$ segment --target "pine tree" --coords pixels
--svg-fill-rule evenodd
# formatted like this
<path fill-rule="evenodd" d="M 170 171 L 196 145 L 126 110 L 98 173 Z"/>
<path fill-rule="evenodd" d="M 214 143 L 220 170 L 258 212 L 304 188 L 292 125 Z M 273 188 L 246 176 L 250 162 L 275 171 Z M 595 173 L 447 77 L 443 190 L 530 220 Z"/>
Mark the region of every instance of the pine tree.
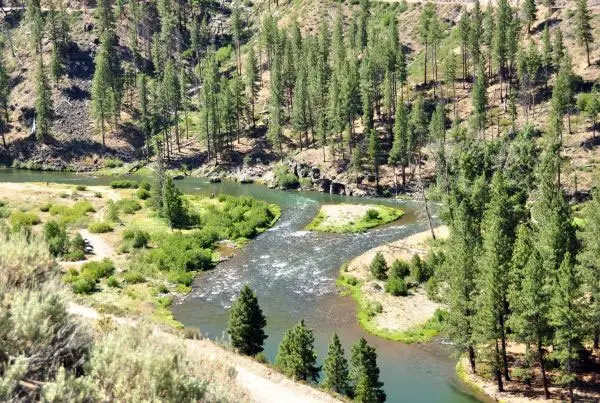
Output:
<path fill-rule="evenodd" d="M 362 121 L 365 129 L 365 133 L 370 133 L 374 126 L 373 119 L 373 101 L 374 97 L 373 90 L 374 87 L 372 67 L 369 58 L 361 62 L 360 71 L 360 89 L 362 104 Z"/>
<path fill-rule="evenodd" d="M 592 17 L 589 9 L 587 0 L 577 0 L 576 23 L 576 31 L 577 39 L 579 46 L 583 46 L 585 49 L 587 58 L 587 62 L 588 68 L 591 64 L 590 59 L 590 52 L 589 45 L 594 41 L 592 28 L 590 22 Z"/>
<path fill-rule="evenodd" d="M 379 169 L 382 162 L 381 150 L 381 146 L 378 133 L 374 130 L 371 130 L 369 134 L 369 139 L 368 150 L 369 158 L 373 168 L 375 175 L 376 183 L 376 187 L 379 188 Z"/>
<path fill-rule="evenodd" d="M 524 0 L 522 7 L 523 20 L 527 23 L 527 32 L 531 34 L 531 24 L 536 20 L 537 16 L 537 8 L 535 0 Z M 546 26 L 547 28 L 547 23 Z"/>
<path fill-rule="evenodd" d="M 496 171 L 492 179 L 490 202 L 485 213 L 483 225 L 483 241 L 482 250 L 479 260 L 481 269 L 479 274 L 478 287 L 480 293 L 478 303 L 477 316 L 480 335 L 485 343 L 489 341 L 492 345 L 491 349 L 495 351 L 493 364 L 499 392 L 503 390 L 502 371 L 506 380 L 509 380 L 508 365 L 506 353 L 506 334 L 508 275 L 511 263 L 515 223 L 513 208 L 505 179 L 500 171 Z"/>
<path fill-rule="evenodd" d="M 578 257 L 581 263 L 585 277 L 586 290 L 590 297 L 590 302 L 588 312 L 588 321 L 591 325 L 591 332 L 594 348 L 599 348 L 600 340 L 600 262 L 597 257 L 600 256 L 600 244 L 597 239 L 600 239 L 600 191 L 597 187 L 592 190 L 592 199 L 587 203 L 584 211 L 586 224 L 581 232 L 582 244 L 583 248 L 581 253 Z"/>
<path fill-rule="evenodd" d="M 483 15 L 480 4 L 479 0 L 475 0 L 474 8 L 472 12 L 470 21 L 471 23 L 469 31 L 469 50 L 474 73 L 479 64 L 481 60 L 481 43 L 483 36 Z"/>
<path fill-rule="evenodd" d="M 6 140 L 5 133 L 6 126 L 9 122 L 8 106 L 9 102 L 10 90 L 9 82 L 10 78 L 7 69 L 4 58 L 0 58 L 0 132 L 2 135 L 3 145 L 6 150 L 7 144 Z M 4 38 L 3 34 L 0 34 L 0 54 L 4 54 Z"/>
<path fill-rule="evenodd" d="M 424 100 L 420 94 L 413 103 L 409 119 L 409 125 L 408 150 L 410 160 L 416 153 L 415 164 L 419 164 L 421 157 L 421 149 L 425 144 L 427 140 L 428 126 L 428 120 L 425 114 Z"/>
<path fill-rule="evenodd" d="M 41 1 L 39 0 L 28 0 L 26 12 L 26 20 L 28 24 L 30 31 L 30 38 L 32 47 L 34 51 L 37 55 L 41 55 L 42 51 L 42 44 L 44 33 L 44 22 L 42 14 Z"/>
<path fill-rule="evenodd" d="M 429 56 L 429 48 L 431 36 L 431 32 L 432 20 L 436 17 L 436 12 L 435 5 L 429 2 L 426 2 L 421 12 L 419 20 L 419 37 L 424 46 L 424 85 L 427 85 L 427 64 Z"/>
<path fill-rule="evenodd" d="M 111 75 L 110 64 L 107 47 L 101 46 L 100 50 L 95 59 L 95 66 L 94 75 L 92 81 L 91 100 L 91 113 L 95 120 L 97 129 L 100 130 L 102 137 L 102 147 L 106 148 L 105 138 L 106 122 L 108 121 L 113 109 L 114 98 L 111 89 Z"/>
<path fill-rule="evenodd" d="M 483 64 L 480 64 L 477 74 L 472 94 L 473 114 L 473 123 L 478 133 L 482 134 L 485 130 L 487 119 L 486 113 L 487 105 L 487 82 Z"/>
<path fill-rule="evenodd" d="M 171 229 L 179 227 L 183 225 L 185 221 L 185 210 L 183 204 L 182 195 L 178 188 L 176 187 L 172 178 L 168 176 L 164 183 L 162 197 L 162 209 L 161 214 L 167 221 Z"/>
<path fill-rule="evenodd" d="M 571 254 L 567 251 L 557 273 L 557 281 L 553 288 L 550 312 L 551 323 L 555 330 L 553 343 L 554 347 L 554 356 L 561 363 L 562 373 L 558 383 L 568 386 L 571 403 L 574 402 L 573 386 L 575 379 L 573 366 L 574 362 L 579 356 L 578 352 L 581 346 L 582 312 L 582 301 L 583 297 L 580 274 L 575 266 Z"/>
<path fill-rule="evenodd" d="M 464 83 L 466 82 L 468 73 L 468 52 L 470 44 L 470 40 L 471 32 L 470 34 L 471 26 L 470 15 L 468 11 L 464 10 L 462 14 L 458 26 L 458 33 L 460 38 L 461 46 L 462 77 Z"/>
<path fill-rule="evenodd" d="M 62 63 L 62 59 L 60 55 L 59 50 L 55 44 L 52 49 L 50 69 L 51 71 L 51 75 L 54 80 L 57 87 L 59 86 L 61 78 L 64 74 L 64 67 Z"/>
<path fill-rule="evenodd" d="M 51 121 L 53 117 L 53 104 L 51 90 L 48 81 L 41 55 L 39 58 L 35 79 L 35 115 L 36 135 L 38 139 L 43 141 L 50 133 Z"/>
<path fill-rule="evenodd" d="M 396 166 L 400 165 L 402 169 L 402 188 L 405 189 L 406 183 L 406 168 L 409 162 L 408 149 L 408 119 L 405 105 L 402 99 L 400 99 L 396 107 L 395 121 L 394 126 L 394 137 L 391 150 L 389 155 L 388 162 L 390 165 L 394 166 L 394 175 L 396 194 L 398 189 Z"/>
<path fill-rule="evenodd" d="M 278 368 L 286 375 L 295 379 L 297 378 L 306 381 L 316 382 L 319 376 L 320 367 L 316 366 L 316 360 L 317 356 L 314 350 L 314 338 L 312 330 L 306 327 L 304 320 L 303 318 L 299 323 L 292 328 L 286 331 L 281 342 L 276 358 L 275 365 Z"/>
<path fill-rule="evenodd" d="M 377 252 L 374 257 L 370 265 L 370 272 L 376 279 L 381 280 L 385 280 L 387 277 L 388 267 L 385 258 L 381 252 Z"/>
<path fill-rule="evenodd" d="M 168 125 L 175 125 L 176 142 L 179 152 L 180 150 L 179 125 L 179 113 L 181 106 L 181 91 L 179 77 L 175 70 L 174 61 L 170 59 L 166 61 L 160 89 L 160 96 L 162 105 L 162 109 L 165 113 L 164 118 Z M 164 140 L 169 141 L 169 139 Z"/>
<path fill-rule="evenodd" d="M 322 386 L 328 390 L 330 390 L 340 394 L 348 395 L 350 391 L 349 380 L 348 363 L 344 355 L 344 351 L 339 339 L 338 335 L 334 333 L 331 343 L 329 344 L 327 356 L 324 362 L 323 368 L 324 376 Z"/>
<path fill-rule="evenodd" d="M 251 45 L 248 51 L 246 63 L 245 68 L 245 81 L 248 94 L 248 99 L 250 103 L 250 117 L 252 125 L 253 130 L 256 131 L 255 108 L 256 99 L 258 92 L 259 88 L 258 84 L 259 79 L 259 75 L 255 53 L 254 49 Z"/>
<path fill-rule="evenodd" d="M 293 100 L 291 122 L 294 129 L 298 134 L 299 138 L 300 149 L 302 150 L 302 135 L 306 133 L 306 145 L 308 149 L 308 136 L 307 132 L 309 128 L 308 103 L 308 89 L 306 73 L 304 66 L 301 66 L 297 75 Z"/>
<path fill-rule="evenodd" d="M 244 285 L 239 296 L 233 304 L 230 310 L 229 321 L 227 332 L 229 334 L 232 346 L 240 353 L 246 355 L 253 356 L 263 351 L 264 340 L 268 337 L 264 331 L 266 325 L 266 321 L 255 294 L 248 285 Z"/>
<path fill-rule="evenodd" d="M 269 118 L 269 124 L 267 133 L 267 137 L 272 145 L 280 150 L 279 151 L 280 157 L 283 158 L 282 141 L 282 134 L 284 122 L 283 109 L 284 104 L 283 83 L 282 75 L 279 58 L 273 58 L 272 63 L 270 82 Z"/>
<path fill-rule="evenodd" d="M 350 378 L 353 382 L 354 386 L 354 402 L 371 403 L 384 402 L 386 399 L 386 393 L 382 390 L 383 384 L 379 379 L 379 369 L 377 365 L 377 354 L 374 348 L 368 344 L 366 340 L 362 338 L 352 347 L 351 356 L 351 365 Z"/>
<path fill-rule="evenodd" d="M 242 26 L 241 13 L 238 7 L 234 7 L 231 16 L 231 28 L 232 32 L 233 40 L 235 44 L 237 65 L 238 74 L 241 74 L 241 54 L 240 49 L 243 25 Z"/>
<path fill-rule="evenodd" d="M 563 36 L 560 27 L 558 27 L 554 30 L 553 53 L 553 61 L 555 69 L 559 69 L 562 63 L 563 58 L 565 53 L 565 49 L 563 41 Z"/>

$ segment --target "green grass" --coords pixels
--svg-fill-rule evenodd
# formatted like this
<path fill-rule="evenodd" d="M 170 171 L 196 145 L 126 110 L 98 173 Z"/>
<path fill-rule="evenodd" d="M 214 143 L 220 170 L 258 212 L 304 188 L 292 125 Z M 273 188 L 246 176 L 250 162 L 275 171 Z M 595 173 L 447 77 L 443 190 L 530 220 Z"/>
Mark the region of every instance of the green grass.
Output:
<path fill-rule="evenodd" d="M 349 221 L 346 223 L 334 223 L 336 225 L 326 224 L 327 217 L 325 213 L 321 210 L 313 220 L 306 228 L 308 230 L 323 232 L 346 233 L 355 233 L 364 232 L 370 229 L 393 222 L 403 216 L 404 212 L 402 210 L 380 205 L 372 205 L 370 209 L 378 212 L 378 217 L 368 217 L 368 214 L 356 221 Z"/>
<path fill-rule="evenodd" d="M 358 305 L 357 318 L 360 326 L 368 332 L 374 335 L 388 340 L 397 341 L 408 344 L 417 343 L 425 343 L 429 342 L 441 332 L 443 327 L 443 323 L 439 321 L 437 315 L 422 324 L 405 331 L 394 331 L 377 327 L 371 319 L 374 317 L 372 304 L 367 301 L 361 289 L 361 283 L 352 277 L 343 274 L 343 269 L 336 282 L 338 286 L 346 290 L 346 295 L 350 295 Z"/>

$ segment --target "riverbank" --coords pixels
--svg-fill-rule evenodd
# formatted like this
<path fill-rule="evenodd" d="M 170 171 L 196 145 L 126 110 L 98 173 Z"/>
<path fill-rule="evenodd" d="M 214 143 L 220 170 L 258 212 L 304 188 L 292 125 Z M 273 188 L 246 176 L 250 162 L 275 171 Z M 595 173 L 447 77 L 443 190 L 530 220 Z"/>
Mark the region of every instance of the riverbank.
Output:
<path fill-rule="evenodd" d="M 307 225 L 306 229 L 309 230 L 323 232 L 348 233 L 354 233 L 361 232 L 387 224 L 400 218 L 404 213 L 402 210 L 380 205 L 334 204 L 336 205 L 322 205 L 316 217 Z"/>
<path fill-rule="evenodd" d="M 428 298 L 422 285 L 417 285 L 409 291 L 407 296 L 392 296 L 384 291 L 385 285 L 383 281 L 375 279 L 370 272 L 369 266 L 377 253 L 381 253 L 390 267 L 396 259 L 409 262 L 413 255 L 425 256 L 431 245 L 431 231 L 424 231 L 403 239 L 374 248 L 355 258 L 342 267 L 337 283 L 351 295 L 358 305 L 357 318 L 361 326 L 370 333 L 380 337 L 405 343 L 428 342 L 440 332 L 443 319 L 441 312 L 442 305 Z M 448 236 L 448 228 L 443 226 L 435 229 L 437 239 L 442 239 Z"/>

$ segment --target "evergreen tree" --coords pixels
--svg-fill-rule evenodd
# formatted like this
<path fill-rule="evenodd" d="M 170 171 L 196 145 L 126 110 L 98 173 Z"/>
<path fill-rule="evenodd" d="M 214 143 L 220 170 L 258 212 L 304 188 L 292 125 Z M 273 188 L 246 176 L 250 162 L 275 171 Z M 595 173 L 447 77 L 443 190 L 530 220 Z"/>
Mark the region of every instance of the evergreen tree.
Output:
<path fill-rule="evenodd" d="M 431 35 L 432 20 L 436 17 L 436 9 L 434 4 L 427 2 L 424 6 L 421 12 L 419 22 L 419 37 L 424 46 L 424 85 L 427 85 L 427 65 Z"/>
<path fill-rule="evenodd" d="M 379 280 L 383 280 L 387 279 L 388 266 L 384 257 L 381 252 L 377 252 L 374 257 L 370 265 L 370 272 L 375 278 Z"/>
<path fill-rule="evenodd" d="M 428 124 L 428 120 L 425 114 L 424 100 L 420 94 L 413 103 L 409 119 L 409 132 L 408 149 L 410 160 L 416 154 L 415 164 L 419 164 L 421 157 L 421 149 L 425 144 L 427 140 Z"/>
<path fill-rule="evenodd" d="M 405 105 L 402 99 L 400 99 L 396 107 L 395 121 L 394 126 L 394 138 L 388 160 L 388 163 L 394 167 L 394 176 L 396 192 L 397 193 L 398 188 L 396 167 L 400 165 L 402 169 L 402 188 L 405 189 L 406 183 L 406 168 L 409 162 L 408 147 L 409 134 L 408 131 L 408 119 Z"/>
<path fill-rule="evenodd" d="M 7 144 L 5 136 L 6 125 L 9 123 L 8 104 L 9 104 L 10 88 L 9 84 L 10 78 L 7 69 L 6 63 L 4 58 L 0 56 L 0 132 L 2 135 L 3 145 L 6 150 Z M 4 54 L 4 36 L 0 33 L 0 54 Z"/>
<path fill-rule="evenodd" d="M 43 141 L 50 133 L 51 123 L 53 116 L 53 104 L 51 90 L 48 81 L 41 55 L 39 58 L 35 79 L 35 115 L 36 135 L 38 139 Z"/>
<path fill-rule="evenodd" d="M 590 323 L 590 332 L 592 337 L 594 348 L 599 348 L 600 340 L 600 261 L 597 256 L 600 256 L 600 244 L 597 239 L 600 239 L 600 191 L 597 187 L 592 190 L 592 199 L 587 203 L 584 211 L 586 224 L 581 233 L 583 250 L 578 257 L 581 263 L 584 275 L 586 287 L 585 291 L 590 295 L 590 302 L 588 310 L 588 323 Z"/>
<path fill-rule="evenodd" d="M 563 41 L 562 31 L 561 31 L 560 27 L 556 27 L 554 31 L 553 52 L 553 61 L 555 69 L 559 69 L 562 63 L 563 58 L 565 53 L 565 49 Z"/>
<path fill-rule="evenodd" d="M 584 47 L 586 52 L 587 60 L 588 68 L 591 64 L 590 59 L 590 52 L 589 45 L 594 41 L 592 28 L 590 22 L 592 17 L 589 9 L 587 0 L 577 0 L 576 23 L 576 30 L 577 40 L 579 45 Z"/>
<path fill-rule="evenodd" d="M 361 62 L 360 71 L 360 88 L 362 104 L 362 121 L 365 129 L 365 133 L 370 133 L 374 126 L 373 119 L 373 101 L 374 97 L 373 90 L 374 87 L 372 67 L 369 58 Z"/>
<path fill-rule="evenodd" d="M 553 288 L 550 312 L 551 323 L 555 330 L 553 343 L 554 347 L 553 355 L 561 363 L 562 373 L 558 383 L 568 386 L 571 403 L 575 401 L 573 391 L 573 387 L 575 379 L 573 364 L 578 357 L 581 346 L 582 312 L 582 305 L 583 294 L 581 288 L 581 280 L 580 275 L 573 261 L 571 254 L 567 251 L 557 273 L 557 281 Z"/>
<path fill-rule="evenodd" d="M 475 0 L 474 8 L 471 14 L 470 20 L 471 24 L 469 31 L 469 50 L 471 58 L 471 62 L 473 67 L 474 72 L 479 65 L 481 60 L 481 43 L 483 36 L 483 15 L 480 4 L 479 0 Z"/>
<path fill-rule="evenodd" d="M 276 358 L 275 365 L 286 375 L 296 379 L 296 378 L 308 381 L 316 382 L 319 376 L 320 367 L 316 366 L 316 360 L 317 356 L 314 350 L 314 338 L 312 330 L 306 327 L 304 320 L 303 318 L 299 323 L 292 328 L 286 331 L 281 342 Z"/>
<path fill-rule="evenodd" d="M 42 14 L 41 1 L 39 0 L 28 0 L 27 3 L 26 16 L 26 20 L 30 30 L 30 37 L 32 48 L 37 55 L 41 55 L 42 51 L 42 44 L 44 33 L 44 22 Z"/>
<path fill-rule="evenodd" d="M 259 87 L 257 83 L 260 81 L 259 77 L 259 73 L 254 49 L 251 45 L 248 51 L 246 63 L 245 68 L 245 81 L 248 94 L 248 98 L 250 105 L 250 117 L 252 125 L 253 130 L 256 130 L 255 110 L 256 98 L 258 93 Z"/>
<path fill-rule="evenodd" d="M 182 195 L 178 188 L 176 187 L 172 178 L 168 176 L 164 184 L 162 198 L 162 209 L 161 214 L 167 221 L 171 229 L 184 225 L 185 221 L 185 209 L 183 205 Z"/>
<path fill-rule="evenodd" d="M 483 64 L 480 64 L 477 74 L 472 94 L 473 114 L 473 123 L 478 133 L 482 134 L 485 130 L 487 119 L 486 113 L 487 105 L 487 83 L 486 76 L 484 71 Z"/>
<path fill-rule="evenodd" d="M 53 78 L 56 85 L 58 87 L 61 79 L 64 74 L 64 67 L 62 63 L 62 59 L 60 55 L 59 51 L 56 45 L 53 45 L 51 57 L 50 69 L 52 78 Z"/>
<path fill-rule="evenodd" d="M 233 304 L 230 310 L 229 321 L 227 332 L 229 334 L 232 346 L 240 353 L 246 355 L 253 356 L 263 351 L 264 340 L 268 337 L 264 331 L 266 325 L 266 321 L 255 294 L 248 285 L 244 285 L 239 296 Z"/>
<path fill-rule="evenodd" d="M 371 130 L 369 136 L 368 152 L 369 156 L 375 175 L 376 183 L 376 187 L 379 188 L 379 169 L 382 162 L 381 150 L 381 146 L 378 133 L 374 130 Z"/>
<path fill-rule="evenodd" d="M 362 338 L 352 347 L 351 356 L 351 365 L 350 378 L 353 382 L 354 386 L 354 402 L 371 403 L 384 402 L 386 399 L 386 393 L 382 390 L 383 384 L 379 379 L 379 369 L 377 365 L 377 354 L 374 348 L 368 344 L 366 340 Z"/>
<path fill-rule="evenodd" d="M 267 134 L 267 136 L 272 145 L 278 148 L 279 150 L 280 157 L 283 158 L 282 140 L 282 134 L 284 122 L 283 109 L 284 104 L 283 81 L 279 58 L 273 58 L 271 71 L 270 84 L 269 117 L 269 124 Z"/>
<path fill-rule="evenodd" d="M 349 380 L 348 363 L 344 355 L 344 351 L 339 339 L 338 335 L 334 333 L 331 343 L 329 344 L 327 356 L 323 366 L 324 378 L 322 384 L 323 387 L 334 392 L 346 395 L 350 392 Z"/>
<path fill-rule="evenodd" d="M 536 20 L 537 16 L 537 8 L 535 0 L 525 0 L 522 4 L 522 9 L 523 19 L 527 24 L 527 32 L 531 34 L 531 24 Z M 547 28 L 547 23 L 546 26 Z"/>
<path fill-rule="evenodd" d="M 293 99 L 291 120 L 294 130 L 298 133 L 300 148 L 302 151 L 302 135 L 306 134 L 306 146 L 309 147 L 308 140 L 309 119 L 308 112 L 308 88 L 305 68 L 301 66 L 297 75 Z"/>
<path fill-rule="evenodd" d="M 92 83 L 91 95 L 92 99 L 91 104 L 91 114 L 95 120 L 97 129 L 101 132 L 103 149 L 106 147 L 105 138 L 106 123 L 114 109 L 113 105 L 114 99 L 111 89 L 111 73 L 109 57 L 108 54 L 109 50 L 106 46 L 101 46 L 100 50 L 95 59 L 95 68 Z"/>
<path fill-rule="evenodd" d="M 502 371 L 506 380 L 509 380 L 508 365 L 506 353 L 506 334 L 508 275 L 511 263 L 515 222 L 513 208 L 505 179 L 500 171 L 496 171 L 492 179 L 490 202 L 485 213 L 483 225 L 483 239 L 482 250 L 479 260 L 481 269 L 479 274 L 478 287 L 480 292 L 477 312 L 478 326 L 480 330 L 480 337 L 486 342 L 490 342 L 494 351 L 492 363 L 496 378 L 499 391 L 503 391 Z"/>

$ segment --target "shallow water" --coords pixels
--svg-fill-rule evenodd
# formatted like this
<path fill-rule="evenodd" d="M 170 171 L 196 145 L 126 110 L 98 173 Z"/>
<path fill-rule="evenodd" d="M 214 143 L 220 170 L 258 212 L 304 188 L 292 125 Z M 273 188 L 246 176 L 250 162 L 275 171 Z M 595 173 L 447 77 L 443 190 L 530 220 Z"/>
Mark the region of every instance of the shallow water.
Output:
<path fill-rule="evenodd" d="M 230 182 L 210 184 L 206 180 L 189 178 L 176 183 L 185 193 L 224 193 L 234 195 L 249 195 L 281 205 L 283 215 L 275 226 L 252 241 L 230 259 L 218 265 L 214 270 L 200 274 L 194 283 L 193 292 L 173 308 L 175 318 L 186 325 L 200 328 L 202 333 L 214 338 L 224 337 L 228 316 L 228 310 L 243 284 L 249 284 L 257 294 L 267 320 L 265 353 L 270 360 L 274 359 L 283 332 L 303 318 L 314 331 L 316 348 L 321 362 L 326 353 L 333 331 L 338 333 L 348 355 L 351 346 L 359 337 L 364 337 L 377 348 L 381 379 L 390 402 L 464 402 L 477 401 L 481 398 L 465 388 L 455 377 L 452 349 L 437 342 L 424 345 L 406 345 L 381 339 L 368 334 L 358 326 L 355 314 L 356 307 L 353 299 L 336 294 L 335 280 L 340 267 L 344 262 L 376 246 L 397 240 L 427 228 L 418 203 L 378 199 L 377 202 L 401 208 L 407 213 L 395 223 L 361 234 L 326 234 L 303 231 L 304 226 L 314 217 L 322 203 L 365 203 L 372 200 L 308 192 L 284 192 L 272 190 L 260 185 L 242 185 Z M 42 181 L 84 184 L 107 184 L 115 178 L 64 173 L 0 170 L 0 180 L 9 182 Z"/>

